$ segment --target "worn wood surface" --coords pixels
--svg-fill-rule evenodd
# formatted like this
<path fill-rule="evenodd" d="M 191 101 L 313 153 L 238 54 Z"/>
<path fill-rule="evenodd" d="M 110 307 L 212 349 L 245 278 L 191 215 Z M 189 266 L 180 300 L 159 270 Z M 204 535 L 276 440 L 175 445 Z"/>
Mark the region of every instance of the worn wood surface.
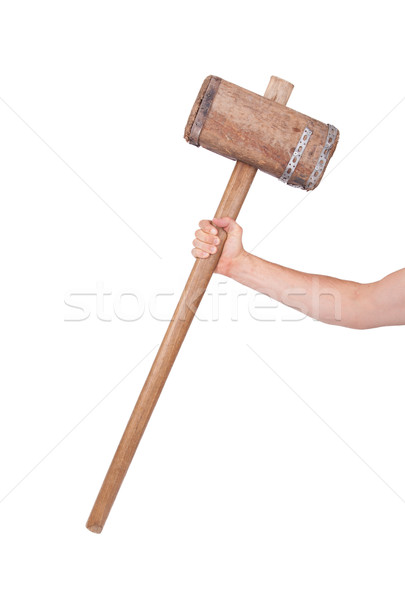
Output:
<path fill-rule="evenodd" d="M 205 259 L 196 259 L 190 275 L 165 335 L 112 461 L 86 525 L 89 530 L 96 533 L 101 532 L 155 406 L 197 309 L 219 260 L 226 237 L 226 232 L 220 228 L 219 235 L 221 241 L 216 253 Z M 216 213 L 215 217 L 229 216 L 236 219 L 248 192 L 257 170 L 255 167 L 237 161 Z M 286 103 L 293 89 L 293 85 L 276 77 L 272 77 L 265 95 L 275 101 Z"/>
<path fill-rule="evenodd" d="M 285 106 L 272 98 L 264 97 L 221 79 L 208 113 L 204 118 L 198 140 L 199 145 L 218 154 L 244 162 L 278 178 L 282 175 L 295 149 L 303 131 L 307 127 L 313 132 L 289 183 L 293 185 L 304 186 L 314 169 L 327 139 L 328 128 L 326 124 Z M 208 88 L 211 75 L 204 82 L 190 115 L 185 132 L 185 138 L 193 143 L 190 136 L 203 92 Z M 327 157 L 323 173 L 335 149 L 338 139 L 338 135 Z M 322 180 L 320 176 L 314 187 Z"/>

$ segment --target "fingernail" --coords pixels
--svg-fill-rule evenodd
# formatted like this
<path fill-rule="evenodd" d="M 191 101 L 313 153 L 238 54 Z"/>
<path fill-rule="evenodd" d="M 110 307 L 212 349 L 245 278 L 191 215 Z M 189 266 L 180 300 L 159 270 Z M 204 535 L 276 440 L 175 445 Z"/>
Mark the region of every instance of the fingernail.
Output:
<path fill-rule="evenodd" d="M 215 238 L 214 240 L 214 244 L 218 245 L 220 242 L 219 238 Z"/>
<path fill-rule="evenodd" d="M 210 231 L 210 233 L 215 234 L 217 233 L 216 229 L 212 228 Z"/>

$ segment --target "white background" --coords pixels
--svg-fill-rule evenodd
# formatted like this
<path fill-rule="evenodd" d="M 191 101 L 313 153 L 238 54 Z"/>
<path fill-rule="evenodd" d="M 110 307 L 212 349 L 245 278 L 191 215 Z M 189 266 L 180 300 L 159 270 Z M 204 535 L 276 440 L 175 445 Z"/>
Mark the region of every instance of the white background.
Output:
<path fill-rule="evenodd" d="M 98 536 L 85 529 L 86 519 L 194 260 L 189 251 L 199 219 L 212 217 L 233 166 L 229 160 L 185 144 L 182 131 L 203 78 L 212 73 L 261 94 L 273 73 L 296 84 L 289 106 L 340 128 L 341 139 L 324 180 L 309 196 L 259 172 L 239 217 L 247 251 L 295 268 L 367 283 L 405 266 L 403 164 L 405 113 L 402 20 L 399 2 L 210 2 L 2 2 L 0 11 L 1 377 L 1 571 L 0 590 L 2 598 L 111 598 L 148 600 L 323 599 L 404 598 L 405 526 L 403 328 L 356 331 L 324 325 L 282 307 L 227 279 L 215 276 L 175 364 L 102 534 Z M 84 311 L 67 306 L 65 300 L 78 293 L 75 301 Z"/>

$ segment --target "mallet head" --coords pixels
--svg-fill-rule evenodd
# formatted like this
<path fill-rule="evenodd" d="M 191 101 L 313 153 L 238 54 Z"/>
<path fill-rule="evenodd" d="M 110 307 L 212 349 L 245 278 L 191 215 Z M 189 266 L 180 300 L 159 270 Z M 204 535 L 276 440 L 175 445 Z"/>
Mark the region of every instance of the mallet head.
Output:
<path fill-rule="evenodd" d="M 185 129 L 184 137 L 191 144 L 201 146 L 226 157 L 243 162 L 274 176 L 291 186 L 307 190 L 311 190 L 318 186 L 338 142 L 339 132 L 333 125 L 328 125 L 285 106 L 214 76 L 210 76 L 205 79 L 194 104 Z"/>

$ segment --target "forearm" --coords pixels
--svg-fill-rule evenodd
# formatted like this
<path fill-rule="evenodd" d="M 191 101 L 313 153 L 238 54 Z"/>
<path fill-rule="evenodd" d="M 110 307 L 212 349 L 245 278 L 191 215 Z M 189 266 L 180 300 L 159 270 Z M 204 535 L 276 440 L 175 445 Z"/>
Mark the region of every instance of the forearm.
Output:
<path fill-rule="evenodd" d="M 309 316 L 326 323 L 360 329 L 375 326 L 372 321 L 367 315 L 368 287 L 374 284 L 362 284 L 326 276 L 301 272 L 269 262 L 251 254 L 244 252 L 239 258 L 230 265 L 226 274 L 233 279 Z"/>
<path fill-rule="evenodd" d="M 309 316 L 326 323 L 358 329 L 364 329 L 392 325 L 405 325 L 405 269 L 401 269 L 373 283 L 362 284 L 326 276 L 301 272 L 269 262 L 246 252 L 242 244 L 242 229 L 230 216 L 217 219 L 200 221 L 201 228 L 196 233 L 192 254 L 197 258 L 205 258 L 216 252 L 219 241 L 216 228 L 221 226 L 227 232 L 227 238 L 215 272 L 223 274 Z"/>

